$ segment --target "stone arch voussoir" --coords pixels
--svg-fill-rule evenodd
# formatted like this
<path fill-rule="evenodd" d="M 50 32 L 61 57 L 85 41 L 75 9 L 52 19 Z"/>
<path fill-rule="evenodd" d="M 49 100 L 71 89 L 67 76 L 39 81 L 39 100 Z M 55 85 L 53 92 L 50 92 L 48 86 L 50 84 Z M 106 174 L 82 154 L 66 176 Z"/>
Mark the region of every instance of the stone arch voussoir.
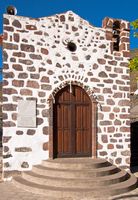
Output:
<path fill-rule="evenodd" d="M 55 103 L 54 102 L 54 98 L 55 96 L 60 90 L 69 85 L 76 85 L 84 89 L 88 96 L 90 97 L 91 101 L 93 101 L 98 104 L 97 97 L 94 93 L 93 90 L 94 89 L 89 86 L 83 83 L 76 81 L 68 80 L 70 81 L 66 81 L 62 83 L 57 87 L 53 90 L 48 99 L 49 100 L 47 100 L 51 108 L 51 104 Z"/>
<path fill-rule="evenodd" d="M 92 156 L 93 158 L 97 157 L 97 116 L 97 105 L 98 103 L 97 98 L 93 91 L 93 89 L 83 83 L 76 81 L 69 80 L 62 83 L 57 87 L 56 87 L 50 95 L 48 99 L 49 107 L 49 140 L 49 158 L 52 159 L 53 159 L 53 126 L 53 105 L 55 101 L 55 97 L 58 92 L 65 87 L 69 85 L 76 85 L 82 88 L 87 94 L 89 96 L 93 106 L 94 112 L 93 111 L 92 121 L 92 125 L 94 128 L 93 132 L 94 136 L 93 135 L 94 140 L 92 142 L 92 152 L 93 152 Z"/>

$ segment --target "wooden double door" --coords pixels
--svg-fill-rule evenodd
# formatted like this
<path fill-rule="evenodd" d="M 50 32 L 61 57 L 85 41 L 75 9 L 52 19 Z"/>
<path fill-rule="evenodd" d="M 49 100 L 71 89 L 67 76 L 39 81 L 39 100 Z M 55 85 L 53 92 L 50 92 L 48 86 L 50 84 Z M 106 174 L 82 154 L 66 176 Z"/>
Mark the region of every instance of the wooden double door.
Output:
<path fill-rule="evenodd" d="M 53 149 L 54 157 L 88 157 L 92 155 L 92 139 L 91 135 L 92 129 L 92 112 L 91 101 L 89 97 L 84 90 L 80 87 L 73 85 L 72 86 L 68 86 L 60 90 L 57 94 L 55 98 L 54 110 L 53 115 L 53 132 Z"/>

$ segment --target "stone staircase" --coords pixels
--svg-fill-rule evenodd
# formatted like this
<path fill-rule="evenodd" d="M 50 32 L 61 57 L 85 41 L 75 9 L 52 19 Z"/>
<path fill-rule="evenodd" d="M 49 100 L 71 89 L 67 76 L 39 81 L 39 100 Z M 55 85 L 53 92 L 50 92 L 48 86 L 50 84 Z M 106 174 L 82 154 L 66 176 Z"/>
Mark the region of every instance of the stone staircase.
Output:
<path fill-rule="evenodd" d="M 79 158 L 70 158 L 66 159 L 58 159 L 43 161 L 42 165 L 34 166 L 32 171 L 29 171 L 21 174 L 23 175 L 14 177 L 13 181 L 17 187 L 20 187 L 28 191 L 32 191 L 33 193 L 42 194 L 55 199 L 81 199 L 85 199 L 90 200 L 95 197 L 117 195 L 135 189 L 137 186 L 137 178 L 133 175 L 125 171 L 118 168 L 107 161 L 103 159 Z"/>

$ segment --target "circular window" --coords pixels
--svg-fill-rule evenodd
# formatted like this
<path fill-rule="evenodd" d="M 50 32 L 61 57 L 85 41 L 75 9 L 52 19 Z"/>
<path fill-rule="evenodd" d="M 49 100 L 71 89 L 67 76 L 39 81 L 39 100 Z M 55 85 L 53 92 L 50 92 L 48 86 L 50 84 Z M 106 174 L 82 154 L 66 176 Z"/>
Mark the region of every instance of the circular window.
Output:
<path fill-rule="evenodd" d="M 67 47 L 67 48 L 72 52 L 76 51 L 77 47 L 75 43 L 71 42 L 68 42 Z"/>

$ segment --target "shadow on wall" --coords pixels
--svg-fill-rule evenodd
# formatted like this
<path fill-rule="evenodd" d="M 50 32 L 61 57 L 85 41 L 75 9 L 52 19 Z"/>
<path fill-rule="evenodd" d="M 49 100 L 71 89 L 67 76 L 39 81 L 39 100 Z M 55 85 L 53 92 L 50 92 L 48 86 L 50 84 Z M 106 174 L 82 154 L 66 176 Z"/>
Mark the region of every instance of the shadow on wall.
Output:
<path fill-rule="evenodd" d="M 138 122 L 134 122 L 132 123 L 131 124 L 131 165 L 130 165 L 132 169 L 133 172 L 134 172 L 133 170 L 137 170 L 138 172 Z"/>

